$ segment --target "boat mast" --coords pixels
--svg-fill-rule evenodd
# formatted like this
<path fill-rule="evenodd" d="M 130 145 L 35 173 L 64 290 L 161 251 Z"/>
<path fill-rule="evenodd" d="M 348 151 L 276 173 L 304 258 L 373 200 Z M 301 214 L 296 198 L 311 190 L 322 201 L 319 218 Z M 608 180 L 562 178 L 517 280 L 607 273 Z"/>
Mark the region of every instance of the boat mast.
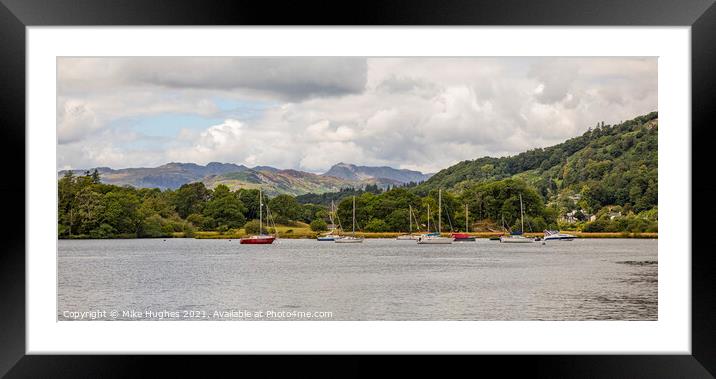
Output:
<path fill-rule="evenodd" d="M 438 219 L 438 235 L 442 234 L 441 233 L 441 189 L 439 189 L 439 200 Z"/>
<path fill-rule="evenodd" d="M 521 192 L 519 196 L 520 198 L 521 216 L 521 233 L 524 233 L 524 220 L 523 205 Z"/>
<path fill-rule="evenodd" d="M 427 206 L 427 232 L 430 233 L 430 207 L 428 203 Z"/>
<path fill-rule="evenodd" d="M 333 216 L 334 208 L 334 203 L 332 200 L 330 210 L 328 214 L 329 216 L 329 220 L 333 226 L 334 224 Z"/>
<path fill-rule="evenodd" d="M 262 192 L 260 188 L 259 190 L 259 208 L 260 222 L 259 226 L 260 230 L 259 235 L 262 235 L 262 209 L 263 205 L 262 200 Z"/>
<path fill-rule="evenodd" d="M 409 205 L 409 234 L 412 234 L 412 207 L 413 206 Z"/>
<path fill-rule="evenodd" d="M 466 232 L 469 232 L 468 214 L 468 206 L 469 205 L 465 204 L 465 209 L 466 225 Z"/>
<path fill-rule="evenodd" d="M 353 236 L 355 236 L 355 196 L 353 196 L 353 218 L 352 222 Z"/>

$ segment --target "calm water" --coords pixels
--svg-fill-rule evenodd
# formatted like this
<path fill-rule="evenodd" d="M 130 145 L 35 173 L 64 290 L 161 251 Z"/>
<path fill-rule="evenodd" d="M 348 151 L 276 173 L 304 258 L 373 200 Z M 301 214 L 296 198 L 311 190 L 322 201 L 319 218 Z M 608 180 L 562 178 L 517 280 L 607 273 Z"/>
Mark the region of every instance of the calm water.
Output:
<path fill-rule="evenodd" d="M 595 239 L 515 245 L 486 240 L 438 246 L 416 245 L 414 241 L 367 240 L 362 244 L 339 244 L 309 240 L 280 240 L 272 245 L 240 245 L 238 240 L 145 239 L 141 240 L 105 240 L 59 241 L 58 268 L 58 320 L 84 318 L 134 320 L 459 320 L 657 320 L 657 240 Z"/>

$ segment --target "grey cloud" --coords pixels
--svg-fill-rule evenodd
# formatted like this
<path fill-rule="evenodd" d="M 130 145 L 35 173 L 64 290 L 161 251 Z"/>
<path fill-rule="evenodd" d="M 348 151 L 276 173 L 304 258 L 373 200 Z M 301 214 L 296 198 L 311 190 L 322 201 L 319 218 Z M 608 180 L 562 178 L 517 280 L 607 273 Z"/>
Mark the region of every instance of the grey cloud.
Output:
<path fill-rule="evenodd" d="M 537 80 L 542 86 L 541 91 L 536 94 L 535 98 L 542 103 L 549 104 L 561 101 L 566 98 L 571 88 L 573 83 L 578 78 L 578 68 L 574 61 L 556 60 L 545 60 L 533 65 L 530 70 L 528 76 Z"/>
<path fill-rule="evenodd" d="M 277 97 L 283 100 L 296 101 L 312 97 L 345 95 L 363 92 L 366 83 L 367 69 L 366 58 L 358 57 L 321 58 L 307 57 L 293 57 L 289 59 L 278 57 L 141 57 L 137 58 L 92 58 L 91 63 L 77 65 L 83 72 L 73 72 L 72 68 L 77 58 L 63 58 L 60 63 L 65 73 L 66 82 L 60 87 L 71 91 L 75 85 L 81 87 L 92 85 L 88 82 L 94 75 L 100 85 L 105 85 L 101 79 L 111 80 L 118 84 L 139 86 L 150 85 L 181 89 L 223 90 L 246 90 Z"/>
<path fill-rule="evenodd" d="M 379 91 L 396 94 L 411 92 L 423 96 L 427 96 L 434 95 L 438 88 L 437 85 L 424 79 L 395 75 L 391 75 L 377 85 L 376 90 Z"/>

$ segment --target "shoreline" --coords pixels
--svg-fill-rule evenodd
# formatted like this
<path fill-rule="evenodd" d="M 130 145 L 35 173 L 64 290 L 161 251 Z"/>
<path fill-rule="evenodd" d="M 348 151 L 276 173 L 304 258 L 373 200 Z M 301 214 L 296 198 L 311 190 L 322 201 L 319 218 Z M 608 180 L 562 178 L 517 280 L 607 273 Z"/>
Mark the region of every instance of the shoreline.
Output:
<path fill-rule="evenodd" d="M 652 232 L 635 233 L 631 232 L 592 232 L 562 231 L 561 232 L 574 235 L 576 239 L 612 239 L 616 238 L 631 239 L 658 239 L 658 232 Z M 190 237 L 185 237 L 180 231 L 170 236 L 160 237 L 152 237 L 155 239 L 185 238 L 202 239 L 239 239 L 248 235 L 240 233 L 223 234 L 219 232 L 196 232 L 194 236 Z M 407 234 L 396 232 L 356 232 L 356 236 L 368 239 L 394 239 L 398 236 Z M 300 232 L 296 233 L 279 233 L 278 239 L 314 239 L 324 233 L 308 232 Z M 480 239 L 487 239 L 493 237 L 498 237 L 505 234 L 497 232 L 474 232 L 467 234 Z M 124 236 L 126 237 L 106 238 L 108 240 L 133 239 L 141 239 L 143 238 Z M 527 237 L 543 237 L 543 233 L 523 233 Z M 87 240 L 95 238 L 79 237 L 71 238 L 59 238 L 63 240 Z M 450 233 L 442 233 L 441 235 L 445 237 L 450 237 Z M 420 233 L 414 233 L 416 236 Z"/>
<path fill-rule="evenodd" d="M 574 235 L 575 239 L 584 238 L 606 239 L 610 238 L 651 239 L 658 239 L 658 233 L 654 232 L 635 233 L 629 232 L 585 232 L 563 231 L 562 232 Z M 363 237 L 367 239 L 374 239 L 381 238 L 392 239 L 408 233 L 390 232 L 379 232 L 375 233 L 369 232 L 356 232 L 356 237 Z M 245 236 L 241 234 L 233 234 L 223 235 L 216 232 L 207 232 L 217 234 L 205 235 L 195 235 L 194 239 L 238 239 Z M 283 234 L 279 233 L 279 239 L 315 239 L 320 233 L 306 234 Z M 505 233 L 487 232 L 467 233 L 476 238 L 486 239 L 503 235 Z M 543 237 L 544 233 L 523 233 L 527 237 Z M 451 233 L 440 233 L 444 237 L 450 237 Z M 418 232 L 413 234 L 420 235 Z"/>

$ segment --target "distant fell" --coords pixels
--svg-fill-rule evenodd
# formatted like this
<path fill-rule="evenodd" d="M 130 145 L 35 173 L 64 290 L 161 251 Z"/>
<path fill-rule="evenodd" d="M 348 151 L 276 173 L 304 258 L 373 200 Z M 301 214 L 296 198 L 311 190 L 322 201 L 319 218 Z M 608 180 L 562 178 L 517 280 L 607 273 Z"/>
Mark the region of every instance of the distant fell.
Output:
<path fill-rule="evenodd" d="M 291 169 L 281 169 L 269 166 L 256 166 L 252 168 L 242 165 L 227 163 L 212 162 L 204 166 L 192 163 L 171 162 L 158 167 L 148 168 L 132 168 L 114 169 L 100 166 L 96 168 L 103 183 L 123 186 L 128 185 L 139 188 L 176 189 L 187 183 L 202 182 L 211 188 L 223 183 L 232 189 L 247 188 L 261 188 L 269 195 L 288 194 L 296 196 L 311 193 L 318 194 L 339 191 L 344 188 L 363 188 L 367 185 L 376 185 L 382 188 L 397 186 L 414 181 L 423 181 L 424 175 L 416 171 L 394 169 L 389 167 L 371 167 L 339 164 L 334 166 L 344 165 L 355 169 L 356 175 L 340 176 L 322 175 Z M 95 168 L 71 170 L 77 175 L 81 175 Z M 60 176 L 66 175 L 67 170 L 59 171 Z"/>
<path fill-rule="evenodd" d="M 232 172 L 241 172 L 249 169 L 246 166 L 227 163 L 212 162 L 204 166 L 192 163 L 187 163 L 171 162 L 158 167 L 148 168 L 135 168 L 113 169 L 106 167 L 98 167 L 97 170 L 103 183 L 118 185 L 129 185 L 139 188 L 148 188 L 175 189 L 184 184 L 200 180 L 207 176 L 216 175 Z M 76 174 L 82 174 L 95 169 L 79 169 L 71 171 Z M 58 173 L 62 177 L 68 170 L 63 170 Z"/>
<path fill-rule="evenodd" d="M 383 166 L 379 167 L 361 166 L 341 162 L 331 167 L 323 176 L 330 176 L 350 180 L 383 179 L 391 180 L 402 183 L 407 183 L 412 182 L 419 183 L 426 180 L 431 176 L 428 174 L 424 174 L 420 172 L 406 169 L 396 169 L 391 167 Z"/>

